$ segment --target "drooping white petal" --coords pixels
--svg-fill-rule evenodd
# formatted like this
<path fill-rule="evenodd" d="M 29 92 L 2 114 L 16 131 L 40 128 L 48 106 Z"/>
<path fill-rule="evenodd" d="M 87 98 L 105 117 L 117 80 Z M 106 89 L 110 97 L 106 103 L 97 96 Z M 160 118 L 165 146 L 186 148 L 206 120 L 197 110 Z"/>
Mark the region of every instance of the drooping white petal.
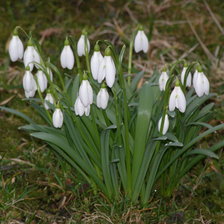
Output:
<path fill-rule="evenodd" d="M 70 46 L 71 45 L 65 45 L 61 53 L 60 58 L 61 65 L 63 68 L 67 68 L 71 70 L 73 68 L 75 60 L 74 57 L 74 55 Z"/>
<path fill-rule="evenodd" d="M 92 55 L 90 66 L 91 64 L 91 69 L 92 75 L 94 80 L 97 80 L 98 78 L 99 68 L 101 63 L 103 59 L 103 57 L 101 53 L 99 52 L 101 51 L 94 51 L 93 56 Z"/>
<path fill-rule="evenodd" d="M 85 55 L 85 35 L 82 34 L 77 44 L 77 50 L 78 56 L 82 56 Z M 90 49 L 90 43 L 87 37 L 87 50 L 89 53 Z"/>
<path fill-rule="evenodd" d="M 184 85 L 185 76 L 187 68 L 188 67 L 184 67 L 181 73 L 181 83 Z M 186 82 L 186 86 L 190 87 L 191 85 L 192 76 L 190 72 L 189 71 Z"/>
<path fill-rule="evenodd" d="M 174 111 L 176 106 L 176 90 L 174 87 L 174 89 L 171 93 L 169 100 L 169 109 L 170 111 Z"/>
<path fill-rule="evenodd" d="M 164 136 L 167 132 L 169 127 L 169 121 L 167 113 L 165 116 L 163 128 L 162 133 Z M 160 132 L 162 121 L 162 117 L 161 117 L 158 123 L 158 131 Z"/>
<path fill-rule="evenodd" d="M 105 56 L 106 64 L 106 82 L 108 87 L 112 88 L 113 85 L 115 81 L 116 70 L 114 62 L 111 56 Z"/>
<path fill-rule="evenodd" d="M 61 128 L 63 124 L 63 115 L 62 111 L 58 108 L 57 107 L 53 114 L 52 120 L 53 122 L 53 126 L 56 128 Z"/>
<path fill-rule="evenodd" d="M 198 77 L 198 71 L 196 70 L 193 75 L 193 87 L 195 88 L 196 81 Z"/>
<path fill-rule="evenodd" d="M 81 101 L 84 106 L 85 107 L 86 107 L 92 103 L 93 99 L 93 94 L 92 87 L 90 85 L 88 80 L 83 80 L 80 86 L 79 91 L 79 97 Z"/>
<path fill-rule="evenodd" d="M 141 33 L 141 44 L 142 46 L 141 47 L 143 52 L 146 53 L 147 53 L 149 46 L 148 39 L 144 32 L 145 31 L 140 31 Z"/>
<path fill-rule="evenodd" d="M 23 55 L 24 48 L 23 47 L 22 41 L 20 39 L 17 35 L 13 35 L 11 41 L 10 39 L 9 48 L 9 53 L 11 61 L 15 62 L 16 61 L 19 59 L 22 59 Z"/>
<path fill-rule="evenodd" d="M 44 105 L 45 109 L 48 110 L 49 108 L 48 103 L 54 104 L 54 99 L 51 93 L 47 93 L 47 94 L 44 100 L 45 100 Z"/>
<path fill-rule="evenodd" d="M 106 89 L 107 88 L 101 88 L 98 94 L 97 95 L 97 107 L 99 108 L 106 109 L 107 105 L 108 105 L 109 95 Z"/>
<path fill-rule="evenodd" d="M 28 66 L 30 67 L 30 71 L 32 71 L 34 66 L 34 63 L 32 62 L 40 63 L 40 57 L 38 53 L 34 47 L 32 46 L 28 46 L 25 51 L 24 54 L 24 63 L 25 67 Z M 35 66 L 38 68 L 38 65 L 36 64 Z"/>
<path fill-rule="evenodd" d="M 31 72 L 30 71 L 26 71 L 23 78 L 23 87 L 26 92 L 30 92 L 31 91 L 36 90 L 35 81 L 33 76 Z"/>
<path fill-rule="evenodd" d="M 29 92 L 25 91 L 25 97 L 27 98 L 34 97 L 36 90 L 35 88 L 34 90 L 30 91 Z"/>
<path fill-rule="evenodd" d="M 142 50 L 141 37 L 141 33 L 142 32 L 138 31 L 136 36 L 135 37 L 134 44 L 134 48 L 136 53 L 140 52 Z"/>
<path fill-rule="evenodd" d="M 104 57 L 100 64 L 99 71 L 97 79 L 98 83 L 101 83 L 104 79 L 106 75 L 106 58 Z"/>
<path fill-rule="evenodd" d="M 159 87 L 161 91 L 165 91 L 166 84 L 169 78 L 168 74 L 166 73 L 168 72 L 163 71 L 160 76 L 159 81 Z"/>
<path fill-rule="evenodd" d="M 90 112 L 90 106 L 89 104 L 86 108 L 85 106 L 85 115 L 88 116 L 89 116 Z"/>
<path fill-rule="evenodd" d="M 208 95 L 209 93 L 209 89 L 210 87 L 209 82 L 207 78 L 204 74 L 203 72 L 198 72 L 197 77 L 195 80 L 194 85 L 195 90 L 196 94 L 200 97 L 204 95 L 204 94 Z"/>
<path fill-rule="evenodd" d="M 76 115 L 83 116 L 84 112 L 85 112 L 85 108 L 81 101 L 79 97 L 77 97 L 74 107 L 75 113 Z"/>
<path fill-rule="evenodd" d="M 205 95 L 208 95 L 209 94 L 210 86 L 209 82 L 206 76 L 203 74 L 204 90 Z"/>
<path fill-rule="evenodd" d="M 176 102 L 176 106 L 179 110 L 180 112 L 184 113 L 186 109 L 186 99 L 183 92 L 179 86 L 174 88 L 177 88 Z"/>
<path fill-rule="evenodd" d="M 40 70 L 39 70 L 36 75 L 37 75 L 37 79 L 40 89 L 41 92 L 44 92 L 47 87 L 47 79 L 44 73 Z"/>

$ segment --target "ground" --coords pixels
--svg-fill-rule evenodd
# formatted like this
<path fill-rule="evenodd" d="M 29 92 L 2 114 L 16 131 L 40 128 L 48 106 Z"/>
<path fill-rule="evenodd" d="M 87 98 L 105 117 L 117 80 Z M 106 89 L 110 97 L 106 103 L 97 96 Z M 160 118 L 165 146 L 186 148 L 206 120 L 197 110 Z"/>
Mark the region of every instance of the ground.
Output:
<path fill-rule="evenodd" d="M 144 58 L 135 56 L 134 63 L 137 69 L 145 70 L 147 77 L 151 74 L 153 68 L 162 66 L 179 58 L 184 58 L 191 61 L 197 60 L 203 63 L 207 75 L 211 83 L 212 90 L 219 95 L 214 99 L 216 107 L 211 124 L 217 124 L 224 120 L 224 53 L 224 1 L 220 0 L 207 1 L 195 0 L 160 0 L 156 1 L 150 0 L 128 1 L 102 0 L 78 1 L 48 0 L 50 1 L 26 0 L 17 1 L 8 0 L 0 2 L 0 104 L 19 110 L 38 120 L 23 100 L 23 92 L 21 84 L 24 68 L 20 63 L 11 63 L 8 56 L 7 49 L 11 33 L 14 27 L 19 25 L 39 39 L 47 55 L 51 56 L 52 60 L 59 64 L 59 56 L 66 34 L 70 34 L 78 38 L 83 28 L 87 29 L 92 46 L 97 39 L 109 39 L 119 46 L 130 37 L 132 30 L 141 22 L 150 37 L 150 51 Z M 222 149 L 218 153 L 221 159 L 217 160 L 207 159 L 193 169 L 182 182 L 172 198 L 162 199 L 155 194 L 154 198 L 146 209 L 141 209 L 137 206 L 127 205 L 123 202 L 117 205 L 111 205 L 100 195 L 93 195 L 88 185 L 83 182 L 79 175 L 61 160 L 43 143 L 32 138 L 26 132 L 17 129 L 26 122 L 8 113 L 0 112 L 0 223 L 146 223 L 224 223 L 224 166 Z M 213 143 L 222 136 L 223 132 L 209 137 L 205 140 Z M 151 27 L 153 27 L 151 36 L 150 33 Z"/>

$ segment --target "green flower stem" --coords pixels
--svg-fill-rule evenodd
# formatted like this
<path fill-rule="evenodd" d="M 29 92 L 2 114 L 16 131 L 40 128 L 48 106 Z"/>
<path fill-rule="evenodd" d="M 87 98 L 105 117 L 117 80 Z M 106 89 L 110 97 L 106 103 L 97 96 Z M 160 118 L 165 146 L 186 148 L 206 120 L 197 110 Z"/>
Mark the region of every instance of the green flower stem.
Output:
<path fill-rule="evenodd" d="M 18 32 L 19 29 L 20 31 L 21 29 L 22 33 L 24 33 L 27 38 L 29 39 L 30 37 L 22 27 L 18 26 L 16 26 L 14 30 L 14 31 Z"/>
<path fill-rule="evenodd" d="M 89 55 L 87 41 L 87 36 L 85 33 L 84 37 L 85 35 L 85 47 L 84 45 L 85 49 L 85 54 L 86 62 L 87 70 L 90 77 L 91 74 L 90 63 L 89 59 Z"/>

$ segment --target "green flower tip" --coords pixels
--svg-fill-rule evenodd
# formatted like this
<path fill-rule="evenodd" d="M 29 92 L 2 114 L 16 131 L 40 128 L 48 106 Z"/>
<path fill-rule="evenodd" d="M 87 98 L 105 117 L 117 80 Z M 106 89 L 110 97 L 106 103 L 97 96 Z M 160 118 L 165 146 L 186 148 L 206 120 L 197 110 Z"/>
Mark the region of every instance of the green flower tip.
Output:
<path fill-rule="evenodd" d="M 85 71 L 83 75 L 83 80 L 88 80 L 88 76 Z"/>
<path fill-rule="evenodd" d="M 162 68 L 162 72 L 167 72 L 167 66 L 165 66 Z"/>
<path fill-rule="evenodd" d="M 111 50 L 109 46 L 105 49 L 105 56 L 111 56 Z"/>
<path fill-rule="evenodd" d="M 105 82 L 104 82 L 101 84 L 101 88 L 107 88 L 107 86 Z"/>
<path fill-rule="evenodd" d="M 178 78 L 177 77 L 175 84 L 175 86 L 180 86 L 180 83 Z"/>
<path fill-rule="evenodd" d="M 184 65 L 184 67 L 188 67 L 188 64 L 185 60 Z"/>
<path fill-rule="evenodd" d="M 33 42 L 31 37 L 28 41 L 27 46 L 33 46 Z"/>
<path fill-rule="evenodd" d="M 84 28 L 84 30 L 82 30 L 82 35 L 87 36 L 87 32 Z"/>
<path fill-rule="evenodd" d="M 143 26 L 139 24 L 138 26 L 138 30 L 142 30 L 141 31 L 143 30 Z"/>
<path fill-rule="evenodd" d="M 70 45 L 68 38 L 67 36 L 64 42 L 64 46 L 66 46 Z"/>
<path fill-rule="evenodd" d="M 196 69 L 198 72 L 202 72 L 202 68 L 200 64 L 196 67 Z"/>
<path fill-rule="evenodd" d="M 100 47 L 97 42 L 94 47 L 94 51 L 98 51 L 96 52 L 100 51 Z"/>
<path fill-rule="evenodd" d="M 28 71 L 30 71 L 30 67 L 28 66 L 26 66 L 25 70 Z"/>
<path fill-rule="evenodd" d="M 18 36 L 18 27 L 14 27 L 16 28 L 13 30 L 13 36 Z"/>

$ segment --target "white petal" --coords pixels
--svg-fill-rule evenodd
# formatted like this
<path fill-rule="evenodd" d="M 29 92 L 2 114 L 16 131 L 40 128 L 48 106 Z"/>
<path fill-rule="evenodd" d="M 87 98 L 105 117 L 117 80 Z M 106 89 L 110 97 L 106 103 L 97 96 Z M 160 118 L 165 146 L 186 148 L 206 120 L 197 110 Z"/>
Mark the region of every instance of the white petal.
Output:
<path fill-rule="evenodd" d="M 87 85 L 88 96 L 89 100 L 89 104 L 92 104 L 93 102 L 93 91 L 91 86 L 89 82 L 87 81 L 88 82 Z"/>
<path fill-rule="evenodd" d="M 210 86 L 209 82 L 206 76 L 203 74 L 204 90 L 204 92 L 207 96 L 209 94 Z"/>
<path fill-rule="evenodd" d="M 44 91 L 47 87 L 47 79 L 44 73 L 40 70 L 39 70 L 36 75 L 37 75 L 37 79 L 40 89 L 41 92 L 45 92 Z"/>
<path fill-rule="evenodd" d="M 97 80 L 98 76 L 99 70 L 100 65 L 103 59 L 103 57 L 101 53 L 99 52 L 94 51 L 93 55 L 91 59 L 91 69 L 92 75 L 94 80 Z"/>
<path fill-rule="evenodd" d="M 66 50 L 65 45 L 62 51 L 60 56 L 60 60 L 62 68 L 66 68 L 67 67 L 66 58 Z"/>
<path fill-rule="evenodd" d="M 32 62 L 34 61 L 33 51 L 33 47 L 32 46 L 28 46 L 25 51 L 24 54 L 24 59 L 23 57 L 25 67 L 29 66 L 30 67 L 30 71 L 34 70 L 33 69 L 33 65 L 34 66 Z"/>
<path fill-rule="evenodd" d="M 71 70 L 73 68 L 74 64 L 74 55 L 70 46 L 69 45 L 64 47 L 66 47 L 66 56 L 67 64 L 67 68 Z"/>
<path fill-rule="evenodd" d="M 45 98 L 44 106 L 47 111 L 49 108 L 48 103 L 54 104 L 54 100 L 53 96 L 49 93 L 48 92 Z"/>
<path fill-rule="evenodd" d="M 109 95 L 106 89 L 107 88 L 102 88 L 101 91 L 102 93 L 101 94 L 100 101 L 101 99 L 101 104 L 100 104 L 102 109 L 106 109 L 107 105 L 108 105 Z"/>
<path fill-rule="evenodd" d="M 181 83 L 184 85 L 185 76 L 187 68 L 188 67 L 184 67 L 181 73 Z M 192 76 L 190 72 L 189 71 L 186 82 L 186 86 L 190 87 L 191 85 Z"/>
<path fill-rule="evenodd" d="M 38 70 L 39 66 L 38 64 L 40 64 L 40 56 L 36 49 L 33 47 L 33 61 L 37 63 L 36 65 L 35 63 L 35 66 Z"/>
<path fill-rule="evenodd" d="M 204 89 L 203 76 L 201 72 L 199 72 L 198 71 L 197 76 L 194 82 L 194 86 L 196 94 L 200 97 L 203 96 L 204 92 Z"/>
<path fill-rule="evenodd" d="M 31 72 L 30 71 L 26 71 L 24 76 L 23 79 L 23 87 L 26 92 L 29 92 L 34 90 L 35 88 L 34 84 L 35 82 L 35 81 Z"/>
<path fill-rule="evenodd" d="M 184 113 L 186 109 L 186 99 L 183 92 L 179 86 L 174 88 L 177 88 L 177 93 L 176 100 L 177 104 L 176 107 L 178 108 L 180 112 Z"/>
<path fill-rule="evenodd" d="M 140 52 L 142 50 L 141 37 L 141 33 L 142 32 L 138 31 L 134 41 L 134 48 L 136 53 Z"/>
<path fill-rule="evenodd" d="M 89 83 L 88 80 L 83 80 L 80 86 L 79 91 L 79 96 L 81 101 L 84 106 L 85 107 L 86 107 L 91 104 L 89 96 L 89 85 L 88 87 Z"/>
<path fill-rule="evenodd" d="M 63 124 L 63 115 L 62 111 L 58 108 L 54 111 L 52 120 L 53 122 L 53 126 L 56 128 L 61 128 Z"/>
<path fill-rule="evenodd" d="M 81 101 L 79 97 L 77 97 L 74 107 L 74 108 L 76 115 L 83 116 L 85 108 Z"/>
<path fill-rule="evenodd" d="M 33 90 L 29 92 L 25 91 L 25 97 L 27 98 L 34 97 L 36 90 Z"/>
<path fill-rule="evenodd" d="M 85 44 L 85 36 L 83 35 L 82 34 L 77 44 L 77 50 L 78 56 L 81 56 L 85 55 L 85 46 L 84 48 Z M 88 46 L 88 42 L 87 40 L 87 44 Z"/>
<path fill-rule="evenodd" d="M 169 109 L 170 111 L 174 111 L 176 106 L 176 87 L 175 87 L 172 92 L 169 99 Z"/>
<path fill-rule="evenodd" d="M 142 49 L 144 53 L 147 53 L 149 46 L 148 39 L 144 32 L 145 31 L 141 31 L 141 39 Z"/>
<path fill-rule="evenodd" d="M 24 51 L 24 47 L 22 42 L 18 36 L 17 42 L 18 44 L 18 55 L 21 60 L 23 57 Z"/>
<path fill-rule="evenodd" d="M 96 101 L 98 109 L 99 108 L 101 108 L 101 95 L 102 93 L 101 88 L 97 95 Z"/>
<path fill-rule="evenodd" d="M 193 86 L 195 89 L 195 84 L 198 77 L 198 73 L 197 69 L 194 73 L 193 78 Z"/>
<path fill-rule="evenodd" d="M 159 79 L 159 87 L 161 91 L 165 91 L 166 84 L 169 78 L 167 74 L 167 72 L 162 72 Z"/>
<path fill-rule="evenodd" d="M 86 108 L 85 106 L 85 115 L 88 116 L 89 116 L 90 112 L 90 106 L 89 104 Z"/>
<path fill-rule="evenodd" d="M 113 85 L 115 81 L 116 70 L 114 62 L 111 56 L 105 56 L 106 62 L 106 82 L 108 87 L 112 88 Z"/>
<path fill-rule="evenodd" d="M 18 36 L 14 35 L 11 40 L 9 44 L 9 53 L 11 61 L 14 61 L 12 62 L 19 60 L 17 59 L 22 59 L 23 55 L 23 45 L 21 41 Z"/>
<path fill-rule="evenodd" d="M 104 79 L 106 75 L 106 58 L 104 57 L 100 64 L 99 71 L 97 79 L 98 83 L 101 83 Z"/>

